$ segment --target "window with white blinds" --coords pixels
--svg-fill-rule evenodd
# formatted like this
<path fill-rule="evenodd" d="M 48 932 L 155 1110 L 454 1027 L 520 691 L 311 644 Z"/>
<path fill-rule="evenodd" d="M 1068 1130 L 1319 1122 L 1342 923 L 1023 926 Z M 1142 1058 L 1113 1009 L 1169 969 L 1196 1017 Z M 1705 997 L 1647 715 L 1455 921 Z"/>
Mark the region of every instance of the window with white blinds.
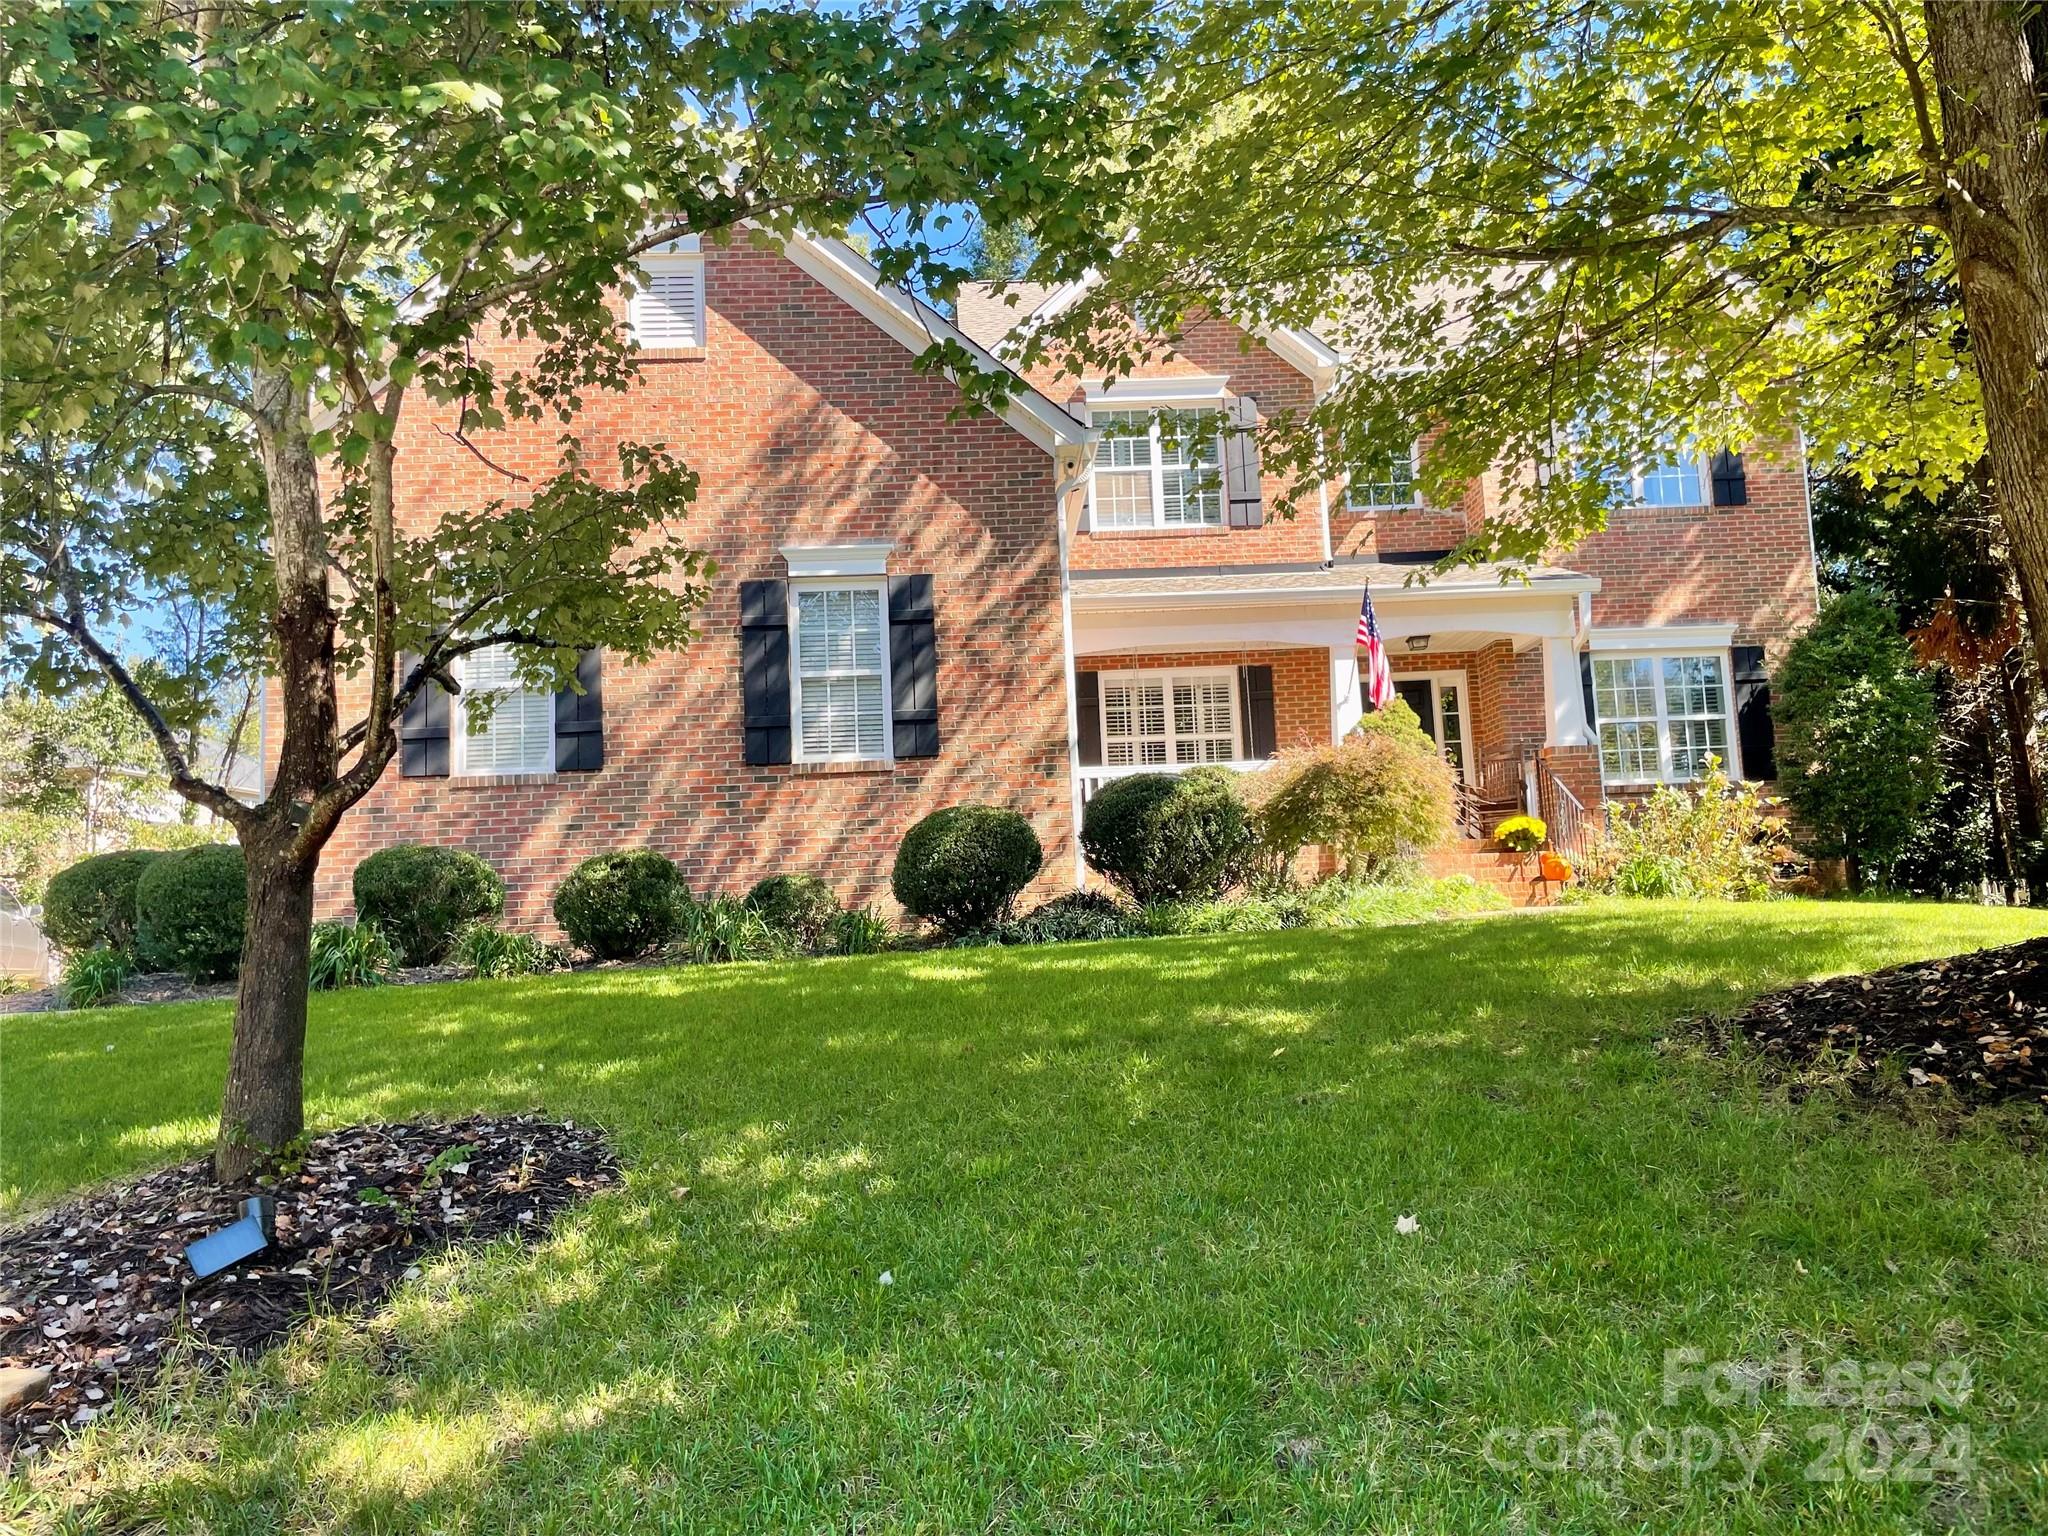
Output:
<path fill-rule="evenodd" d="M 1109 766 L 1164 766 L 1230 762 L 1239 759 L 1236 676 L 1232 671 L 1211 672 L 1104 673 L 1099 680 L 1104 761 Z"/>
<path fill-rule="evenodd" d="M 554 701 L 553 694 L 520 686 L 514 670 L 511 648 L 497 645 L 467 655 L 461 662 L 464 699 L 455 701 L 451 714 L 460 733 L 459 772 L 465 776 L 553 772 L 554 768 Z M 471 724 L 466 698 L 488 693 L 500 695 L 486 725 Z"/>
<path fill-rule="evenodd" d="M 659 349 L 695 348 L 704 346 L 704 275 L 701 260 L 650 263 L 642 273 L 641 284 L 631 300 L 630 312 L 633 337 L 641 347 Z"/>
<path fill-rule="evenodd" d="M 1612 785 L 1695 781 L 1704 776 L 1709 755 L 1730 763 L 1731 715 L 1725 656 L 1718 654 L 1662 656 L 1593 657 L 1591 664 L 1603 780 Z"/>
<path fill-rule="evenodd" d="M 882 587 L 876 584 L 795 587 L 792 594 L 792 651 L 795 657 L 792 705 L 796 728 L 795 755 L 798 761 L 881 760 L 889 757 L 887 638 Z"/>
<path fill-rule="evenodd" d="M 1103 429 L 1095 457 L 1090 497 L 1095 528 L 1221 526 L 1224 520 L 1221 467 L 1221 417 L 1215 409 L 1153 410 L 1134 409 L 1093 411 L 1092 424 Z"/>

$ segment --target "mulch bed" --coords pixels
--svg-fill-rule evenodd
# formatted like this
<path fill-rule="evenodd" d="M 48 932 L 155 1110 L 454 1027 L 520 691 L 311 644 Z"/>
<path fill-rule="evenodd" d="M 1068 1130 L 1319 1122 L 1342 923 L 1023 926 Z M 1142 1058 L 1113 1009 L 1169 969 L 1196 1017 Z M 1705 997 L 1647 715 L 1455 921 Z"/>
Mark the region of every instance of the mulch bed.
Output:
<path fill-rule="evenodd" d="M 1721 1026 L 1748 1044 L 1766 1065 L 1784 1070 L 1804 1086 L 1833 1082 L 1863 1093 L 1892 1088 L 1954 1094 L 1969 1103 L 2021 1101 L 2048 1107 L 2048 937 L 2000 948 L 1796 986 L 1762 996 Z"/>
<path fill-rule="evenodd" d="M 106 1006 L 119 1006 L 219 1000 L 235 996 L 236 982 L 195 983 L 177 972 L 149 972 L 132 976 L 123 984 L 116 999 Z M 67 1007 L 60 986 L 54 985 L 0 996 L 0 1015 L 65 1011 Z M 451 963 L 396 970 L 386 978 L 385 985 L 422 985 L 462 979 L 470 974 L 466 968 Z"/>
<path fill-rule="evenodd" d="M 0 1418 L 0 1464 L 55 1442 L 67 1426 L 91 1422 L 119 1391 L 135 1389 L 154 1375 L 175 1341 L 218 1360 L 262 1354 L 311 1311 L 370 1308 L 440 1250 L 511 1233 L 536 1244 L 557 1212 L 618 1181 L 619 1168 L 605 1138 L 592 1127 L 528 1116 L 354 1126 L 316 1138 L 293 1170 L 228 1190 L 214 1183 L 209 1162 L 195 1161 L 104 1190 L 0 1233 L 0 1365 L 47 1368 L 53 1373 L 49 1394 Z M 204 1281 L 195 1281 L 182 1256 L 185 1245 L 235 1219 L 240 1199 L 263 1190 L 276 1195 L 276 1244 Z"/>

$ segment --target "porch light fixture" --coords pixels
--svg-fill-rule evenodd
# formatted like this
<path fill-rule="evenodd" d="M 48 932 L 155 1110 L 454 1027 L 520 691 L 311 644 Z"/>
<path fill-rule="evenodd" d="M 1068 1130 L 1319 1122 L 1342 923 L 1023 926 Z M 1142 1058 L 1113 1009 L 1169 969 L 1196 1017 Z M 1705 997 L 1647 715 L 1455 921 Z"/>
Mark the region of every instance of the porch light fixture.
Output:
<path fill-rule="evenodd" d="M 1412 652 L 1423 652 L 1429 649 L 1431 638 L 1429 634 L 1409 635 L 1406 639 L 1407 648 Z"/>

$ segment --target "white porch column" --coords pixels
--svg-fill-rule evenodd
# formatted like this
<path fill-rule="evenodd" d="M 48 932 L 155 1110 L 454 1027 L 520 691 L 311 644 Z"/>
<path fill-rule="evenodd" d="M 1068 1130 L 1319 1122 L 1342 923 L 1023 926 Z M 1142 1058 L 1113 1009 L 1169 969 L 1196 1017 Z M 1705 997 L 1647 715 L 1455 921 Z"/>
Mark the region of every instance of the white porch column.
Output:
<path fill-rule="evenodd" d="M 1578 652 L 1571 639 L 1546 635 L 1541 641 L 1546 713 L 1546 745 L 1589 745 L 1593 739 L 1585 713 Z"/>
<path fill-rule="evenodd" d="M 1332 741 L 1341 741 L 1359 724 L 1363 714 L 1362 687 L 1355 642 L 1329 648 Z"/>

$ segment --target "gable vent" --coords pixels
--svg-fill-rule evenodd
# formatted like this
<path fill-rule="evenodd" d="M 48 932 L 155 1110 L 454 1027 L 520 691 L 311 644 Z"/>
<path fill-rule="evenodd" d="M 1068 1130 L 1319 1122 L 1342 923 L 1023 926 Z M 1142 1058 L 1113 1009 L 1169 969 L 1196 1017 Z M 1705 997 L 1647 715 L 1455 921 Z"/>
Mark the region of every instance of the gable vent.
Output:
<path fill-rule="evenodd" d="M 631 306 L 631 322 L 634 339 L 644 348 L 696 348 L 704 345 L 703 307 L 704 303 L 703 268 L 699 263 L 657 266 L 644 273 L 641 288 L 634 294 Z"/>

